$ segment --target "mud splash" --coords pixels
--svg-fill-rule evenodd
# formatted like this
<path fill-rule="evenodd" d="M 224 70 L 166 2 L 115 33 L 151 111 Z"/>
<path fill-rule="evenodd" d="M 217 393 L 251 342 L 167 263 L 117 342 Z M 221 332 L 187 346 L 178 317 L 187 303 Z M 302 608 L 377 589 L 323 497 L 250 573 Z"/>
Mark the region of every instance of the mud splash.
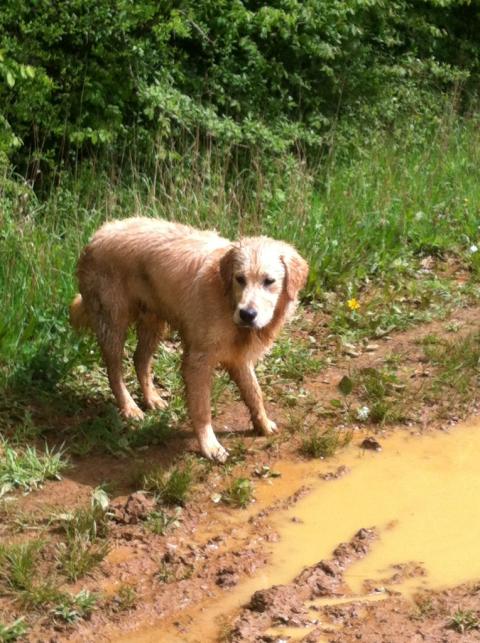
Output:
<path fill-rule="evenodd" d="M 261 573 L 228 592 L 220 593 L 202 605 L 187 610 L 176 619 L 112 640 L 144 642 L 153 641 L 212 642 L 218 640 L 220 619 L 227 617 L 229 621 L 239 606 L 247 602 L 254 591 L 291 581 L 302 569 L 328 557 L 338 544 L 348 540 L 359 528 L 375 526 L 380 534 L 369 555 L 352 565 L 344 576 L 353 596 L 360 597 L 385 588 L 406 594 L 420 588 L 437 589 L 480 578 L 480 559 L 477 555 L 480 527 L 478 500 L 480 496 L 480 468 L 477 461 L 480 448 L 480 421 L 456 427 L 449 433 L 437 433 L 420 437 L 399 432 L 381 440 L 383 450 L 379 453 L 364 451 L 353 445 L 336 461 L 311 465 L 307 472 L 303 464 L 296 487 L 305 479 L 315 479 L 310 493 L 291 508 L 270 518 L 280 537 L 279 541 L 271 545 L 271 564 Z M 327 481 L 319 478 L 321 474 L 340 465 L 346 465 L 351 471 L 341 478 Z M 269 489 L 265 487 L 259 490 L 263 503 L 267 500 Z"/>

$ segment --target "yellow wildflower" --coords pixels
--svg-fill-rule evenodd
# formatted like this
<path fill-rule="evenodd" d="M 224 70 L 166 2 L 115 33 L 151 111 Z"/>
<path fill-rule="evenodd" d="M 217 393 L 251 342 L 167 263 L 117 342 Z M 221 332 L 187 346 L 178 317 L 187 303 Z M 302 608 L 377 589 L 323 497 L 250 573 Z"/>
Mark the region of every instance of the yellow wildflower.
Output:
<path fill-rule="evenodd" d="M 359 309 L 360 308 L 360 304 L 358 300 L 356 298 L 352 298 L 347 301 L 347 305 L 350 310 L 355 311 Z"/>

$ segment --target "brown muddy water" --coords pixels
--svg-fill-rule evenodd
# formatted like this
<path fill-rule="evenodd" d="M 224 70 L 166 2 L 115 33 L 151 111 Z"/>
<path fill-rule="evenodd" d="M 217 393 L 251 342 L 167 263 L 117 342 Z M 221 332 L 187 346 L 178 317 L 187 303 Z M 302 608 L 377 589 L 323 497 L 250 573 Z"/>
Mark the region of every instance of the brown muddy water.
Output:
<path fill-rule="evenodd" d="M 394 573 L 393 565 L 415 563 L 424 569 L 425 575 L 412 578 L 393 588 L 407 595 L 420 588 L 440 589 L 480 578 L 480 557 L 477 550 L 480 537 L 480 420 L 458 426 L 450 431 L 421 436 L 412 436 L 400 431 L 381 439 L 382 452 L 363 451 L 354 444 L 336 458 L 322 463 L 314 462 L 310 465 L 286 463 L 279 467 L 283 475 L 282 486 L 291 479 L 290 494 L 305 481 L 311 485 L 311 492 L 290 508 L 272 517 L 272 524 L 280 536 L 279 541 L 270 545 L 272 561 L 263 571 L 229 591 L 219 591 L 217 596 L 180 614 L 174 620 L 192 624 L 190 631 L 180 633 L 176 627 L 165 622 L 111 639 L 116 641 L 144 643 L 157 641 L 181 643 L 212 643 L 217 640 L 220 618 L 234 618 L 236 609 L 246 602 L 254 591 L 290 581 L 304 568 L 329 557 L 338 544 L 349 540 L 360 528 L 376 527 L 380 535 L 366 557 L 351 566 L 345 577 L 353 596 L 372 597 L 363 585 L 368 579 L 370 588 L 381 589 L 383 581 Z M 351 471 L 339 479 L 324 481 L 318 475 L 341 464 L 347 466 Z M 273 491 L 274 484 L 259 486 L 257 495 L 263 506 Z M 339 599 L 326 599 L 328 605 Z"/>

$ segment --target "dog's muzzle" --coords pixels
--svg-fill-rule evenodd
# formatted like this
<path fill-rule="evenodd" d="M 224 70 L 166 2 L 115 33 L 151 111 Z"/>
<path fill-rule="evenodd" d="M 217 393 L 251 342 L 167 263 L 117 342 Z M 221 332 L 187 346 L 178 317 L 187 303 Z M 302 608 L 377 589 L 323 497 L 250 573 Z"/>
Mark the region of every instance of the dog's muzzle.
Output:
<path fill-rule="evenodd" d="M 252 308 L 244 308 L 239 310 L 239 317 L 243 325 L 250 326 L 254 326 L 254 321 L 257 316 L 257 311 Z"/>

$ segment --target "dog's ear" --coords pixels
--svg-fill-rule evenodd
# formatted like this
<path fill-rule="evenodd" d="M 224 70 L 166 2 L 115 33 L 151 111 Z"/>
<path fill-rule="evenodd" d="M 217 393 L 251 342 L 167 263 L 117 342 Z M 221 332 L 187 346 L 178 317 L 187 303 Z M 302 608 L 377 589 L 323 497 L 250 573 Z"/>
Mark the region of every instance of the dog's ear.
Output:
<path fill-rule="evenodd" d="M 307 263 L 293 247 L 285 243 L 282 243 L 281 260 L 285 268 L 285 289 L 288 299 L 292 301 L 296 299 L 299 291 L 303 288 L 307 280 L 309 267 Z"/>
<path fill-rule="evenodd" d="M 230 290 L 232 282 L 233 276 L 233 267 L 234 257 L 236 248 L 233 244 L 224 254 L 221 258 L 219 264 L 220 274 L 226 293 Z"/>

